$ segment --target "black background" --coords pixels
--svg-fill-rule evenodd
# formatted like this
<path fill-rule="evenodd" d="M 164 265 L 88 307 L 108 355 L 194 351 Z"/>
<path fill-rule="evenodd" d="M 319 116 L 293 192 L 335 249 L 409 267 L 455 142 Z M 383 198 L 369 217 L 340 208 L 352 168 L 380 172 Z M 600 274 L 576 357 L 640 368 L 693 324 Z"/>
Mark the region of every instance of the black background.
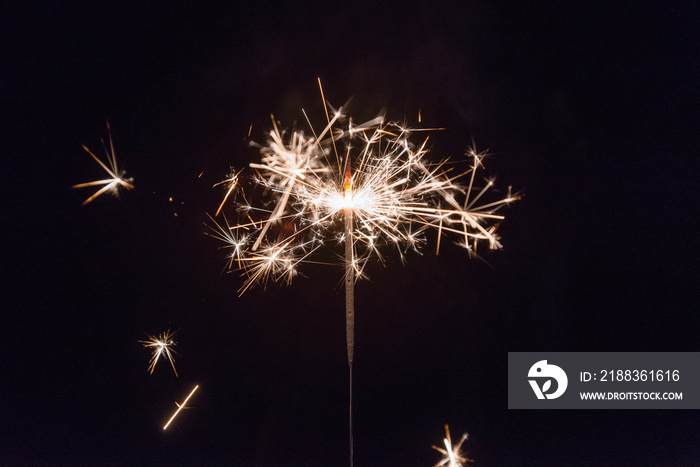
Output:
<path fill-rule="evenodd" d="M 347 465 L 347 374 L 340 268 L 309 265 L 291 287 L 273 285 L 236 296 L 242 279 L 224 272 L 225 255 L 205 232 L 206 213 L 214 213 L 224 192 L 211 185 L 259 157 L 246 138 L 262 142 L 271 112 L 286 125 L 303 124 L 301 108 L 322 123 L 322 103 L 315 79 L 321 78 L 328 101 L 338 106 L 352 98 L 349 109 L 359 122 L 385 110 L 389 118 L 415 123 L 420 110 L 424 126 L 446 128 L 430 136 L 433 158 L 460 158 L 471 142 L 494 153 L 485 163 L 501 189 L 511 185 L 526 196 L 508 209 L 500 231 L 505 249 L 472 262 L 458 247 L 446 246 L 437 257 L 429 247 L 402 262 L 390 254 L 387 267 L 370 267 L 371 279 L 356 286 L 355 465 L 432 466 L 447 422 L 454 437 L 470 432 L 464 451 L 481 466 L 699 465 L 700 418 L 695 411 L 508 411 L 507 406 L 507 351 L 698 351 L 698 343 L 698 148 L 698 12 L 691 2 L 593 2 L 462 2 L 458 4 L 346 2 L 331 6 L 291 3 L 281 7 L 259 3 L 21 2 L 0 7 L 1 104 L 3 292 L 0 332 L 0 459 L 1 465 Z M 85 207 L 80 204 L 91 192 L 70 187 L 104 175 L 79 145 L 98 149 L 109 118 L 118 159 L 137 187 L 118 199 L 104 195 Z M 138 341 L 166 329 L 177 330 L 177 379 L 165 363 L 147 374 L 149 353 Z M 160 427 L 196 383 L 201 387 L 167 432 Z"/>

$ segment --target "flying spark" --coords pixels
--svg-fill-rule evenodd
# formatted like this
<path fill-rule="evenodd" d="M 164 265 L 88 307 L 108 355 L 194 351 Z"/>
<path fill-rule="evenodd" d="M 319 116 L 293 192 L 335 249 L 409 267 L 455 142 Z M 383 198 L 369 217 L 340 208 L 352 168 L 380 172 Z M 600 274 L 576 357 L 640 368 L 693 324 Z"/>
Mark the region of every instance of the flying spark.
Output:
<path fill-rule="evenodd" d="M 220 212 L 227 200 L 238 184 L 238 180 L 240 172 L 236 173 L 232 166 L 231 172 L 228 178 L 214 185 L 214 187 L 221 185 L 225 185 L 228 189 L 226 194 L 215 215 L 218 216 Z"/>
<path fill-rule="evenodd" d="M 130 190 L 134 188 L 133 182 L 133 178 L 125 178 L 125 172 L 118 169 L 109 122 L 107 122 L 107 126 L 109 137 L 109 151 L 102 140 L 103 145 L 109 166 L 99 159 L 90 149 L 83 145 L 83 149 L 90 154 L 101 167 L 108 173 L 111 178 L 74 185 L 73 188 L 80 188 L 94 186 L 99 186 L 104 185 L 100 189 L 81 204 L 85 205 L 104 193 L 109 192 L 118 197 L 120 188 L 124 188 Z"/>
<path fill-rule="evenodd" d="M 152 374 L 159 358 L 162 354 L 169 360 L 176 376 L 178 376 L 174 363 L 173 353 L 176 353 L 172 348 L 176 343 L 173 339 L 175 333 L 172 333 L 168 330 L 160 335 L 160 337 L 150 336 L 149 334 L 149 339 L 145 341 L 138 341 L 144 344 L 144 347 L 152 348 L 153 354 L 150 360 L 149 371 Z"/>
<path fill-rule="evenodd" d="M 445 449 L 435 446 L 431 446 L 436 450 L 442 453 L 445 457 L 433 467 L 447 466 L 445 467 L 463 467 L 468 462 L 473 462 L 475 461 L 462 456 L 461 452 L 461 446 L 468 436 L 467 433 L 463 434 L 461 438 L 457 444 L 453 446 L 451 439 L 448 425 L 445 425 L 446 436 L 444 439 Z"/>
<path fill-rule="evenodd" d="M 176 401 L 176 405 L 179 407 L 164 426 L 162 430 L 166 430 L 171 423 L 183 408 L 186 408 L 186 405 L 188 401 L 194 393 L 198 388 L 198 385 L 196 385 L 191 392 L 184 401 L 180 404 L 179 405 Z"/>

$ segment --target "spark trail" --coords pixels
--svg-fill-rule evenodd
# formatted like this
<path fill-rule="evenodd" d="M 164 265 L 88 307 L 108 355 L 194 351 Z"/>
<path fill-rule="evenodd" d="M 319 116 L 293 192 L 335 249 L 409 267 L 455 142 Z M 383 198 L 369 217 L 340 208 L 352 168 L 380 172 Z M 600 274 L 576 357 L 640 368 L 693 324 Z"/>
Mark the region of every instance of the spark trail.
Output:
<path fill-rule="evenodd" d="M 196 385 L 191 392 L 187 397 L 182 403 L 183 404 L 175 404 L 179 407 L 178 408 L 168 421 L 163 427 L 163 430 L 166 430 L 171 423 L 179 413 L 186 405 L 189 400 L 198 388 L 198 385 Z"/>

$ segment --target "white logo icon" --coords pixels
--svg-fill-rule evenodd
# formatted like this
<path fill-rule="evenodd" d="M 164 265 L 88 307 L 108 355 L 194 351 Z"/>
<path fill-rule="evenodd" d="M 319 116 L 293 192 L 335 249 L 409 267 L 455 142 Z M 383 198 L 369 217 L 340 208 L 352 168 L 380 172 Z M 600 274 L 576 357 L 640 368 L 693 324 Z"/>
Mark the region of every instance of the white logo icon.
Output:
<path fill-rule="evenodd" d="M 547 364 L 547 360 L 541 360 L 533 365 L 528 372 L 528 378 L 546 379 L 543 383 L 541 387 L 536 379 L 529 379 L 529 382 L 538 399 L 555 399 L 561 396 L 566 390 L 568 383 L 568 379 L 566 373 L 559 367 L 555 365 Z M 556 389 L 553 393 L 548 393 L 551 387 L 552 379 L 556 381 L 557 385 Z"/>

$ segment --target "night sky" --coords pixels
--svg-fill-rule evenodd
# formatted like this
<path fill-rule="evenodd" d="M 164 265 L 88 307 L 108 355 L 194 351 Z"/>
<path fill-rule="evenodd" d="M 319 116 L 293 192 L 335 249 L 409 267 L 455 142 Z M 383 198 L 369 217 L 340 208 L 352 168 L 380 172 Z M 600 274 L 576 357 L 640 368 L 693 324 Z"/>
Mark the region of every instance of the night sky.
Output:
<path fill-rule="evenodd" d="M 464 452 L 480 466 L 700 466 L 700 412 L 666 410 L 515 411 L 507 409 L 507 353 L 517 351 L 700 351 L 698 240 L 700 125 L 698 8 L 691 2 L 598 2 L 462 2 L 452 7 L 433 2 L 380 3 L 356 1 L 321 7 L 291 1 L 281 9 L 259 2 L 203 4 L 199 2 L 26 2 L 0 6 L 0 153 L 2 157 L 2 303 L 0 329 L 0 465 L 143 465 L 348 466 L 347 398 L 348 389 L 342 267 L 305 264 L 292 286 L 274 284 L 237 295 L 243 279 L 226 271 L 225 251 L 204 232 L 225 191 L 212 185 L 260 157 L 249 141 L 263 142 L 272 114 L 286 127 L 305 126 L 302 108 L 318 123 L 325 117 L 316 79 L 321 78 L 327 100 L 363 121 L 383 112 L 391 119 L 440 128 L 430 136 L 431 159 L 461 158 L 472 143 L 493 153 L 484 163 L 501 190 L 511 185 L 525 197 L 504 210 L 501 252 L 484 251 L 480 262 L 445 240 L 437 257 L 433 239 L 403 264 L 397 254 L 369 268 L 370 280 L 357 283 L 354 382 L 355 466 L 432 466 L 442 458 L 430 445 L 440 445 L 448 423 L 454 439 L 468 431 Z M 99 155 L 109 119 L 119 164 L 134 180 L 135 190 L 80 205 L 94 190 L 70 187 L 103 177 L 102 170 L 80 146 L 85 144 Z M 138 341 L 167 330 L 176 331 L 178 379 L 164 362 L 148 375 L 149 352 Z M 167 432 L 161 427 L 196 383 L 201 387 Z"/>

